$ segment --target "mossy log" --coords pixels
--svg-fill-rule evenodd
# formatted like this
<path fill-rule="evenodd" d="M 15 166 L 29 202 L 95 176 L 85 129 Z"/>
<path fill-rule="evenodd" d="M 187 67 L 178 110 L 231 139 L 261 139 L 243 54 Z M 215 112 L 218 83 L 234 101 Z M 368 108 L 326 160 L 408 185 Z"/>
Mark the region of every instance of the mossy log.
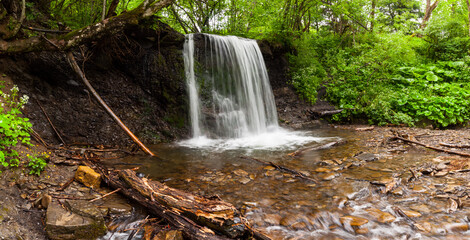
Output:
<path fill-rule="evenodd" d="M 105 174 L 105 180 L 111 188 L 121 188 L 121 193 L 143 206 L 152 213 L 166 220 L 171 224 L 183 231 L 186 238 L 202 240 L 211 239 L 270 239 L 255 231 L 248 227 L 239 212 L 234 206 L 219 199 L 210 199 L 169 187 L 162 183 L 144 178 L 139 178 L 135 172 L 131 170 L 122 170 Z"/>

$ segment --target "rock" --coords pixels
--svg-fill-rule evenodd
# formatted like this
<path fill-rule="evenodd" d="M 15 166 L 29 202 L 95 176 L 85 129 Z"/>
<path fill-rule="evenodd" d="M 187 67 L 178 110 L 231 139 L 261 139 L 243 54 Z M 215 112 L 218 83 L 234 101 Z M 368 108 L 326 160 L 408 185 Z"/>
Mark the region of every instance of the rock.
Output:
<path fill-rule="evenodd" d="M 307 228 L 307 224 L 304 222 L 297 222 L 291 225 L 292 229 L 297 230 L 295 231 L 302 230 L 303 230 Z"/>
<path fill-rule="evenodd" d="M 447 170 L 442 170 L 434 174 L 435 177 L 440 177 L 445 176 L 449 173 L 448 172 Z"/>
<path fill-rule="evenodd" d="M 243 176 L 248 176 L 248 173 L 245 171 L 241 169 L 238 169 L 233 172 L 235 175 L 245 177 Z"/>
<path fill-rule="evenodd" d="M 452 224 L 447 224 L 445 227 L 447 231 L 452 232 L 465 232 L 469 230 L 469 227 L 467 223 L 450 223 Z"/>
<path fill-rule="evenodd" d="M 239 183 L 246 184 L 251 181 L 251 179 L 246 177 L 244 177 L 238 181 L 241 182 Z"/>
<path fill-rule="evenodd" d="M 282 217 L 280 215 L 274 214 L 265 214 L 264 219 L 264 221 L 270 225 L 280 225 L 280 224 Z"/>
<path fill-rule="evenodd" d="M 56 202 L 52 202 L 49 206 L 47 210 L 46 217 L 46 232 L 49 238 L 53 240 L 86 239 L 95 239 L 105 234 L 106 228 L 103 221 L 100 222 L 88 217 L 78 215 L 78 214 L 68 211 L 63 208 Z"/>
<path fill-rule="evenodd" d="M 75 174 L 75 180 L 83 184 L 88 187 L 94 188 L 95 189 L 99 188 L 101 181 L 101 175 L 89 167 L 87 166 L 79 166 Z"/>
<path fill-rule="evenodd" d="M 409 210 L 403 210 L 403 212 L 407 217 L 414 218 L 420 217 L 423 215 L 420 213 L 415 211 Z"/>
<path fill-rule="evenodd" d="M 168 231 L 162 231 L 157 234 L 152 240 L 183 240 L 183 235 L 181 231 L 177 230 L 172 230 Z"/>
<path fill-rule="evenodd" d="M 293 215 L 288 215 L 284 217 L 280 220 L 280 225 L 288 227 L 291 226 L 296 223 L 299 222 L 299 216 Z"/>
<path fill-rule="evenodd" d="M 371 161 L 375 161 L 379 159 L 378 158 L 375 154 L 369 153 L 360 153 L 354 156 L 356 157 L 356 158 L 362 161 L 367 161 L 367 162 Z"/>
<path fill-rule="evenodd" d="M 323 176 L 322 180 L 329 181 L 334 179 L 335 177 L 336 179 L 337 174 L 333 172 L 329 173 L 328 173 Z"/>
<path fill-rule="evenodd" d="M 387 212 L 384 212 L 378 209 L 376 209 L 372 208 L 367 210 L 378 222 L 383 223 L 390 223 L 394 221 L 395 221 L 396 217 Z"/>
<path fill-rule="evenodd" d="M 355 226 L 358 227 L 363 225 L 369 222 L 368 221 L 368 220 L 364 218 L 353 216 L 349 216 L 351 215 L 347 216 L 340 217 L 340 221 L 343 225 L 348 224 L 351 226 Z"/>
<path fill-rule="evenodd" d="M 402 187 L 400 187 L 402 186 L 398 187 L 391 191 L 392 194 L 399 196 L 403 196 L 404 192 Z"/>
<path fill-rule="evenodd" d="M 276 168 L 272 166 L 268 165 L 270 166 L 266 166 L 262 169 L 268 170 L 269 171 L 277 169 Z"/>
<path fill-rule="evenodd" d="M 369 229 L 367 228 L 359 228 L 355 230 L 355 233 L 358 234 L 365 234 L 369 233 Z"/>
<path fill-rule="evenodd" d="M 68 208 L 74 213 L 79 214 L 79 215 L 91 218 L 97 221 L 101 221 L 104 222 L 104 220 L 101 212 L 96 206 L 92 204 L 87 201 L 81 200 L 66 200 L 65 203 Z"/>
<path fill-rule="evenodd" d="M 425 232 L 429 232 L 427 233 L 431 232 L 432 228 L 432 225 L 428 222 L 422 222 L 420 223 L 415 223 L 414 226 L 419 230 Z"/>
<path fill-rule="evenodd" d="M 320 168 L 315 169 L 315 171 L 320 173 L 327 172 L 331 172 L 331 170 L 327 168 L 320 167 Z"/>
<path fill-rule="evenodd" d="M 421 212 L 427 214 L 431 212 L 428 206 L 424 205 L 425 204 L 421 204 L 419 205 L 411 206 L 410 208 L 416 211 Z"/>

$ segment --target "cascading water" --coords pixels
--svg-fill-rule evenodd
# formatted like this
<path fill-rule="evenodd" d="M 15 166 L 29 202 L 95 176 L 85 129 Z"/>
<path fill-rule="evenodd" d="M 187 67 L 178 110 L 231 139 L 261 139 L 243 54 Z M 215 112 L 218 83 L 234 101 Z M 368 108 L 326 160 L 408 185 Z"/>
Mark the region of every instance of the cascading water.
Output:
<path fill-rule="evenodd" d="M 255 147 L 253 148 L 275 147 L 283 145 L 297 145 L 318 140 L 317 138 L 309 137 L 286 131 L 279 127 L 275 103 L 263 57 L 256 41 L 232 36 L 220 36 L 208 34 L 188 34 L 184 46 L 184 60 L 190 107 L 190 115 L 193 139 L 183 142 L 183 145 L 194 146 L 212 146 L 217 145 L 224 148 Z M 214 144 L 215 140 L 220 144 Z"/>

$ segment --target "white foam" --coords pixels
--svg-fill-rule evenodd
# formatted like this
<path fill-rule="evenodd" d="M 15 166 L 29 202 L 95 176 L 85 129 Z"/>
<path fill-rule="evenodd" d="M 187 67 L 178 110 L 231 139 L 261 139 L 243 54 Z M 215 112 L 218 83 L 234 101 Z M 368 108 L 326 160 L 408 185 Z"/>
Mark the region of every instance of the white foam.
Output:
<path fill-rule="evenodd" d="M 255 134 L 238 138 L 220 139 L 212 139 L 205 136 L 198 137 L 187 140 L 181 141 L 179 145 L 192 148 L 199 148 L 222 151 L 227 150 L 243 149 L 250 150 L 284 150 L 295 149 L 306 144 L 315 142 L 318 143 L 333 139 L 331 138 L 311 136 L 309 132 L 299 131 L 291 131 L 275 126 L 271 126 L 268 132 L 255 135 Z"/>

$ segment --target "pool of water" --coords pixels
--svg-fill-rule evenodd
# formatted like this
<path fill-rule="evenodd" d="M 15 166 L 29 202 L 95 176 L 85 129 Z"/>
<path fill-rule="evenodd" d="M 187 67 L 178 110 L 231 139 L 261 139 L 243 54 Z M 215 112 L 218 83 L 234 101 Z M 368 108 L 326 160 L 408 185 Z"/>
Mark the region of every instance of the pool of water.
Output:
<path fill-rule="evenodd" d="M 466 173 L 448 175 L 440 178 L 424 176 L 417 180 L 408 182 L 412 176 L 410 168 L 433 162 L 441 154 L 416 148 L 395 147 L 390 149 L 384 143 L 385 135 L 374 133 L 327 127 L 305 131 L 300 135 L 311 140 L 285 147 L 244 147 L 242 143 L 235 147 L 226 147 L 227 143 L 219 141 L 199 147 L 187 142 L 155 145 L 150 148 L 160 157 L 131 156 L 119 161 L 141 164 L 139 171 L 153 179 L 161 181 L 172 187 L 191 191 L 197 194 L 208 196 L 216 195 L 239 208 L 252 225 L 276 239 L 417 239 L 454 238 L 459 239 L 469 237 L 467 218 L 470 210 L 465 207 L 454 208 L 448 188 L 464 188 L 468 185 Z M 255 158 L 268 162 L 272 162 L 301 172 L 315 179 L 316 182 L 300 179 L 289 173 L 279 171 L 249 158 Z M 299 149 L 320 146 L 339 140 L 346 142 L 328 149 L 307 151 L 300 156 L 293 157 L 288 154 Z M 459 189 L 451 189 L 452 195 Z"/>

